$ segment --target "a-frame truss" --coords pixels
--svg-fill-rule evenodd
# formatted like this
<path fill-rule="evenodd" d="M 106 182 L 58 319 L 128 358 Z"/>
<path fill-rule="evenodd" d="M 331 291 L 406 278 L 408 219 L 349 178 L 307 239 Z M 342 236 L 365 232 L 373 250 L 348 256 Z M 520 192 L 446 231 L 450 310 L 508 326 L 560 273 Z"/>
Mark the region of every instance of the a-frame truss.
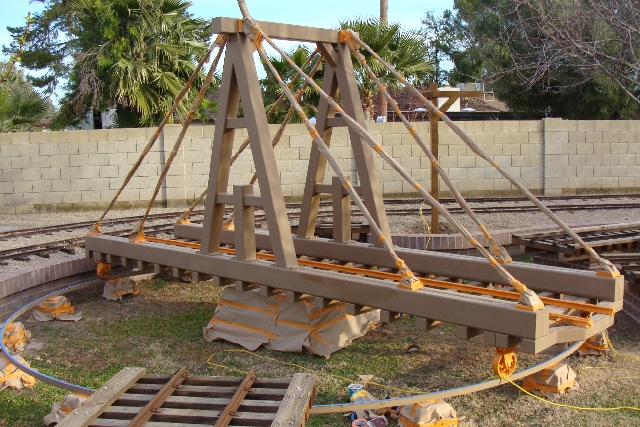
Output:
<path fill-rule="evenodd" d="M 254 62 L 252 57 L 255 47 L 243 33 L 229 35 L 217 114 L 216 127 L 213 144 L 209 182 L 208 199 L 205 210 L 201 252 L 205 254 L 217 253 L 220 248 L 220 234 L 222 229 L 225 204 L 230 204 L 227 190 L 235 128 L 247 128 L 261 195 L 258 202 L 263 207 L 272 242 L 277 267 L 291 268 L 297 266 L 297 262 L 280 182 L 259 83 Z M 237 118 L 240 102 L 242 103 L 244 118 Z"/>
<path fill-rule="evenodd" d="M 326 59 L 326 67 L 323 82 L 323 90 L 336 100 L 339 92 L 344 111 L 352 117 L 362 126 L 366 128 L 365 121 L 350 54 L 345 44 L 318 43 L 318 47 Z M 350 139 L 360 184 L 358 191 L 363 196 L 365 205 L 387 239 L 391 238 L 385 211 L 381 189 L 373 157 L 373 152 L 366 144 L 358 133 L 350 128 Z M 309 164 L 301 206 L 300 221 L 296 236 L 305 238 L 312 237 L 314 233 L 320 199 L 323 193 L 332 193 L 331 189 L 323 185 L 327 162 L 316 145 L 312 145 Z M 344 119 L 338 117 L 323 98 L 319 103 L 316 127 L 325 142 L 329 145 L 333 127 L 346 126 Z M 336 224 L 340 230 L 350 230 L 350 223 L 346 224 L 350 214 L 344 210 L 339 216 L 334 208 L 334 228 Z M 333 233 L 341 239 L 341 233 Z M 375 245 L 381 245 L 376 240 Z"/>
<path fill-rule="evenodd" d="M 189 270 L 194 278 L 215 276 L 222 283 L 237 282 L 240 289 L 258 285 L 266 296 L 280 288 L 295 300 L 304 295 L 314 296 L 317 304 L 325 305 L 334 300 L 347 302 L 349 314 L 357 314 L 368 307 L 382 309 L 382 317 L 390 321 L 399 313 L 412 314 L 420 320 L 416 323 L 426 330 L 441 321 L 457 325 L 457 335 L 465 340 L 481 333 L 487 345 L 506 348 L 519 344 L 523 351 L 537 353 L 553 345 L 586 339 L 612 325 L 614 313 L 622 308 L 623 278 L 599 275 L 595 273 L 518 263 L 505 264 L 505 269 L 523 280 L 544 299 L 545 309 L 529 311 L 516 308 L 519 295 L 509 288 L 509 283 L 484 260 L 474 257 L 401 249 L 396 250 L 426 287 L 416 290 L 398 288 L 398 268 L 386 249 L 350 241 L 349 198 L 338 179 L 327 185 L 323 184 L 327 161 L 313 145 L 305 188 L 298 237 L 292 237 L 253 57 L 256 46 L 243 32 L 241 20 L 216 18 L 213 27 L 214 33 L 226 33 L 228 40 L 214 140 L 204 225 L 180 224 L 175 226 L 175 240 L 166 240 L 148 237 L 145 242 L 137 243 L 124 238 L 102 235 L 85 237 L 87 255 L 102 263 L 125 264 L 132 260 L 173 268 L 177 275 Z M 364 127 L 364 120 L 348 50 L 341 42 L 338 31 L 260 22 L 259 27 L 272 38 L 313 42 L 317 44 L 326 61 L 324 88 L 331 96 L 340 98 L 343 110 Z M 360 181 L 358 191 L 385 238 L 390 238 L 378 177 L 374 166 L 372 149 L 364 145 L 357 134 L 351 133 L 351 142 Z M 231 194 L 227 192 L 234 132 L 238 128 L 247 128 L 261 195 L 254 195 L 252 186 L 235 185 Z M 334 240 L 312 238 L 321 193 L 332 195 L 334 210 Z M 332 127 L 343 126 L 345 119 L 336 116 L 324 101 L 319 107 L 316 129 L 328 144 Z M 255 233 L 253 207 L 263 207 L 269 234 Z M 223 229 L 224 205 L 234 205 L 235 230 Z M 489 288 L 489 283 L 507 286 L 500 289 Z M 237 118 L 240 103 L 245 117 Z M 454 279 L 467 279 L 467 284 Z"/>

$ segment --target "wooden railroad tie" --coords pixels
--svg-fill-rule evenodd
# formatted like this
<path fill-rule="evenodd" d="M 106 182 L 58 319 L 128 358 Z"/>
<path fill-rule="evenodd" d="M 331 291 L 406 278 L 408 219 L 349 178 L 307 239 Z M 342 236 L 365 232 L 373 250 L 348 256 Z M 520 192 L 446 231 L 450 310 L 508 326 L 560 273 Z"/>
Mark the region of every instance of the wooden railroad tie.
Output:
<path fill-rule="evenodd" d="M 62 420 L 58 427 L 125 427 L 158 426 L 167 427 L 178 426 L 189 427 L 241 425 L 284 427 L 301 427 L 305 425 L 315 394 L 316 379 L 314 374 L 294 374 L 293 378 L 279 379 L 256 378 L 252 370 L 244 377 L 192 376 L 187 374 L 184 366 L 173 375 L 162 375 L 146 374 L 145 368 L 125 368 L 117 374 Z"/>

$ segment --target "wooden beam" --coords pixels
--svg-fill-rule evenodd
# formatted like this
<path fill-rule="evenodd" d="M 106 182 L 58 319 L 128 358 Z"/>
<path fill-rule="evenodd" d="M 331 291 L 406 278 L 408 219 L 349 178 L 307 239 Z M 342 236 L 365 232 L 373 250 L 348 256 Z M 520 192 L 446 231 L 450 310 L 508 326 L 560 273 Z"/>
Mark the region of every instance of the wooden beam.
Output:
<path fill-rule="evenodd" d="M 101 415 L 104 410 L 117 400 L 119 396 L 125 392 L 129 387 L 137 382 L 145 373 L 145 368 L 137 368 L 129 367 L 123 369 L 110 380 L 90 396 L 75 410 L 67 415 L 58 425 L 60 427 L 82 427 L 87 426 Z"/>
<path fill-rule="evenodd" d="M 271 425 L 276 427 L 280 426 L 296 427 L 300 427 L 304 426 L 309 415 L 308 410 L 312 404 L 315 396 L 316 382 L 315 374 L 309 373 L 295 373 L 293 377 L 277 413 Z"/>
<path fill-rule="evenodd" d="M 271 38 L 276 39 L 320 43 L 339 43 L 339 31 L 337 30 L 319 28 L 262 21 L 256 21 L 262 31 Z M 222 33 L 231 34 L 242 32 L 241 30 L 242 20 L 234 18 L 222 17 L 212 18 L 211 26 L 213 34 L 218 34 Z"/>
<path fill-rule="evenodd" d="M 505 269 L 529 287 L 535 290 L 574 295 L 609 301 L 621 301 L 624 293 L 624 277 L 610 278 L 598 276 L 593 272 L 538 265 L 529 263 L 512 262 L 504 265 Z M 508 284 L 485 259 L 477 257 L 431 251 L 398 248 L 396 252 L 414 272 L 433 274 L 440 276 L 462 278 L 488 283 Z M 346 245 L 331 242 L 325 239 L 307 239 L 293 238 L 297 254 L 326 259 L 328 253 L 337 261 L 351 262 L 387 268 L 396 268 L 385 249 L 371 248 L 368 244 L 353 243 Z M 175 225 L 174 232 L 176 237 L 197 240 L 201 234 L 202 226 L 195 224 Z M 256 234 L 256 242 L 258 249 L 270 250 L 270 243 L 267 235 Z M 223 230 L 223 243 L 233 244 L 234 232 L 230 230 Z"/>

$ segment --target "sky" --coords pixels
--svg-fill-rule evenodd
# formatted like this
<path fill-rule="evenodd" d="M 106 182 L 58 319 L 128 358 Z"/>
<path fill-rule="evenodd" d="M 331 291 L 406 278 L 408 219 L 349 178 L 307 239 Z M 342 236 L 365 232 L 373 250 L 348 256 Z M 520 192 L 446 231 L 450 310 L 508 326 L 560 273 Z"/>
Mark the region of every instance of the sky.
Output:
<path fill-rule="evenodd" d="M 379 0 L 315 0 L 311 1 L 291 0 L 245 0 L 253 19 L 259 20 L 326 28 L 336 28 L 341 20 L 360 17 L 379 17 Z M 453 9 L 453 0 L 389 0 L 389 22 L 399 22 L 403 29 L 420 29 L 421 20 L 427 10 L 439 14 L 446 9 Z M 11 41 L 6 26 L 23 26 L 28 12 L 34 13 L 42 11 L 44 4 L 27 0 L 11 0 L 11 7 L 6 7 L 0 15 L 0 45 L 8 45 Z M 220 16 L 240 18 L 241 14 L 236 0 L 191 0 L 192 4 L 189 10 L 194 16 L 207 19 Z M 291 44 L 285 43 L 286 50 L 293 48 Z M 8 58 L 0 52 L 0 61 Z"/>

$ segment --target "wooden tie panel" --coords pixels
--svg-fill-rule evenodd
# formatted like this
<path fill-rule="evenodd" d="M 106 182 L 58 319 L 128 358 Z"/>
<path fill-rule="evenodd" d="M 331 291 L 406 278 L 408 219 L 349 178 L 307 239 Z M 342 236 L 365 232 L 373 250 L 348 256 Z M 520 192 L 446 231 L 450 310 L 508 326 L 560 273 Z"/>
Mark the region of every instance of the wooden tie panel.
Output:
<path fill-rule="evenodd" d="M 635 285 L 640 284 L 640 253 L 627 253 L 623 254 L 610 254 L 603 256 L 615 265 L 622 273 L 628 282 Z"/>
<path fill-rule="evenodd" d="M 197 376 L 186 375 L 183 368 L 174 375 L 145 374 L 145 368 L 125 368 L 92 395 L 60 423 L 59 427 L 114 427 L 135 426 L 158 427 L 247 426 L 300 427 L 305 425 L 315 394 L 315 374 L 294 374 L 293 378 L 275 379 L 257 378 L 251 373 L 245 377 Z"/>
<path fill-rule="evenodd" d="M 627 223 L 625 224 L 615 224 L 600 226 L 577 228 L 573 230 L 591 247 L 597 252 L 628 251 L 637 250 L 640 246 L 640 223 Z M 512 236 L 512 243 L 524 246 L 528 252 L 541 250 L 560 254 L 575 259 L 579 257 L 588 257 L 586 251 L 582 248 L 570 237 L 563 231 L 551 231 Z"/>

